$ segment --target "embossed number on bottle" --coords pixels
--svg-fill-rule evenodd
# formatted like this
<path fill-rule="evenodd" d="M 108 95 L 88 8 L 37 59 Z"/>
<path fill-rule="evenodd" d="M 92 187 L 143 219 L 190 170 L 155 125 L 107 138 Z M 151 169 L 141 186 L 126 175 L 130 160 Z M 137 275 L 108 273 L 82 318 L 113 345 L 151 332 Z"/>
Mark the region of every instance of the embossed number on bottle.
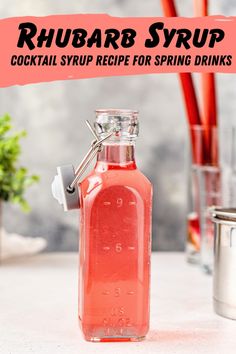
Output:
<path fill-rule="evenodd" d="M 121 288 L 116 288 L 114 289 L 115 297 L 119 297 L 121 294 Z"/>
<path fill-rule="evenodd" d="M 123 203 L 123 199 L 121 198 L 117 198 L 117 202 L 115 203 L 117 203 L 117 207 L 122 207 Z"/>
<path fill-rule="evenodd" d="M 116 243 L 115 248 L 116 252 L 119 253 L 122 251 L 122 244 L 120 243 Z"/>

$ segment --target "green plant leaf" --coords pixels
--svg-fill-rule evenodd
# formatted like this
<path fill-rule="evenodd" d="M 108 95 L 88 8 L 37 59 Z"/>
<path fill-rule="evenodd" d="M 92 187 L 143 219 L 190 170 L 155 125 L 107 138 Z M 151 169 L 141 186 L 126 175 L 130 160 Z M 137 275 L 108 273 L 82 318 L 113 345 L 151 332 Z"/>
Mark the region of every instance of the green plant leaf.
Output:
<path fill-rule="evenodd" d="M 18 166 L 18 162 L 21 152 L 20 140 L 26 136 L 26 131 L 24 130 L 18 132 L 14 132 L 10 133 L 12 128 L 11 121 L 11 117 L 7 114 L 3 115 L 5 116 L 0 117 L 0 199 L 7 202 L 11 201 L 11 202 L 19 204 L 23 211 L 29 211 L 30 207 L 24 197 L 26 189 L 35 183 L 39 182 L 39 176 L 29 174 L 27 168 L 22 166 Z"/>

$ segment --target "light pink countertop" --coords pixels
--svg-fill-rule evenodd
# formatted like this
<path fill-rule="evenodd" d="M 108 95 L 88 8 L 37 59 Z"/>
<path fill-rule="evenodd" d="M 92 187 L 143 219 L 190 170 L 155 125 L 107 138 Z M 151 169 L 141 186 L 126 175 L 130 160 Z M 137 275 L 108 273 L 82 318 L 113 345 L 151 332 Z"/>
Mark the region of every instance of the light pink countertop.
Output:
<path fill-rule="evenodd" d="M 215 315 L 212 309 L 212 278 L 202 273 L 198 267 L 186 264 L 183 253 L 156 253 L 152 255 L 151 323 L 151 328 L 146 340 L 138 343 L 89 343 L 84 341 L 81 336 L 77 321 L 77 255 L 73 253 L 60 254 L 44 254 L 23 260 L 9 262 L 0 266 L 0 354 L 7 354 L 96 354 L 127 354 L 132 353 L 179 354 L 236 354 L 236 321 L 228 320 Z"/>

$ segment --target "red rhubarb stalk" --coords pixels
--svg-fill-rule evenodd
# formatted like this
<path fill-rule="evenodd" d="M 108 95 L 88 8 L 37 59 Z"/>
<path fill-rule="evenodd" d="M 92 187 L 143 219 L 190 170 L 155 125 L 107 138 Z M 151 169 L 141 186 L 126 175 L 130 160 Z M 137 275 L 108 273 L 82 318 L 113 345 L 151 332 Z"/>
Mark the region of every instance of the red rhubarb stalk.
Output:
<path fill-rule="evenodd" d="M 188 123 L 190 132 L 192 147 L 193 161 L 196 163 L 202 163 L 202 156 L 199 162 L 199 156 L 196 156 L 196 145 L 194 136 L 193 131 L 191 128 L 195 125 L 201 125 L 201 122 L 197 99 L 191 74 L 189 73 L 180 73 L 179 75 L 183 93 L 185 104 L 186 111 L 188 119 Z M 178 17 L 174 1 L 172 0 L 161 0 L 162 5 L 164 14 L 167 17 Z"/>
<path fill-rule="evenodd" d="M 207 149 L 207 162 L 217 166 L 218 162 L 218 157 L 217 134 L 216 130 L 217 124 L 217 103 L 215 81 L 214 73 L 201 73 L 202 97 L 203 104 L 202 115 L 202 122 L 206 132 L 205 137 Z M 195 15 L 201 17 L 208 16 L 208 0 L 194 0 L 194 7 Z"/>

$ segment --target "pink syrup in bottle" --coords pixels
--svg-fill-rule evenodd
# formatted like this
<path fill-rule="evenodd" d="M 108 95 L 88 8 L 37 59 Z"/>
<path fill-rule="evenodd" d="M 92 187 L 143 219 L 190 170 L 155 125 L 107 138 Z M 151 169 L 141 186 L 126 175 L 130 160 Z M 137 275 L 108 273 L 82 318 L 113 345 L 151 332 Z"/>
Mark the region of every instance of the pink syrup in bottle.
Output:
<path fill-rule="evenodd" d="M 97 111 L 97 117 L 96 121 L 98 132 L 101 136 L 109 127 L 118 126 L 114 135 L 103 146 L 102 151 L 98 153 L 97 163 L 93 171 L 80 183 L 81 198 L 80 245 L 79 319 L 82 331 L 86 340 L 93 341 L 135 341 L 143 339 L 149 330 L 149 307 L 151 232 L 152 187 L 150 182 L 136 167 L 134 156 L 134 141 L 138 133 L 138 127 L 137 112 L 123 110 L 115 111 L 108 110 L 106 111 Z M 102 128 L 102 133 L 98 130 Z"/>

